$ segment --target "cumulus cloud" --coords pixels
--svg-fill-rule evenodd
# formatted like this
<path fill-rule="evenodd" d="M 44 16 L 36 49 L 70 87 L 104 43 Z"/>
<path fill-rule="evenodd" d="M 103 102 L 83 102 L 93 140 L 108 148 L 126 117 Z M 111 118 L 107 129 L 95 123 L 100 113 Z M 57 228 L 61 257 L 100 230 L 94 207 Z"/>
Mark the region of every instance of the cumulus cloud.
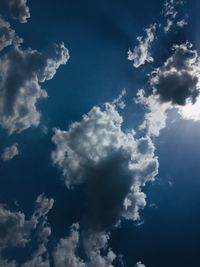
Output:
<path fill-rule="evenodd" d="M 26 23 L 28 18 L 30 18 L 30 14 L 29 7 L 27 5 L 27 0 L 7 0 L 9 8 L 11 15 L 14 19 L 19 20 L 20 23 Z"/>
<path fill-rule="evenodd" d="M 145 64 L 145 62 L 153 62 L 154 60 L 150 53 L 152 42 L 154 41 L 156 28 L 156 24 L 152 24 L 147 28 L 145 30 L 145 37 L 139 36 L 138 38 L 137 36 L 138 45 L 131 51 L 129 48 L 128 53 L 128 59 L 131 61 L 133 61 L 133 66 L 136 68 L 140 67 L 140 66 Z"/>
<path fill-rule="evenodd" d="M 84 267 L 86 266 L 82 259 L 81 259 L 77 256 L 77 252 L 79 241 L 79 233 L 78 228 L 79 230 L 79 225 L 77 224 L 73 224 L 71 228 L 70 234 L 69 237 L 64 238 L 60 239 L 60 240 L 53 254 L 54 259 L 55 267 L 63 267 L 67 266 L 74 267 Z"/>
<path fill-rule="evenodd" d="M 147 134 L 150 135 L 159 136 L 161 130 L 166 127 L 167 111 L 173 109 L 179 113 L 183 119 L 190 119 L 195 121 L 200 120 L 200 114 L 199 110 L 200 100 L 199 92 L 200 88 L 200 78 L 199 57 L 197 51 L 192 48 L 192 44 L 188 42 L 180 45 L 174 45 L 172 49 L 173 53 L 164 63 L 162 66 L 156 69 L 151 73 L 149 82 L 152 88 L 152 94 L 147 96 L 145 95 L 145 91 L 142 89 L 138 90 L 137 96 L 135 102 L 143 105 L 148 110 L 145 114 L 144 120 L 140 126 L 140 130 L 146 130 Z"/>
<path fill-rule="evenodd" d="M 185 105 L 188 100 L 194 103 L 199 95 L 199 79 L 200 75 L 199 66 L 199 58 L 196 50 L 193 50 L 191 43 L 187 42 L 180 45 L 173 45 L 173 55 L 167 59 L 165 63 L 159 68 L 152 72 L 150 82 L 155 94 L 159 96 L 161 102 L 170 102 L 174 105 Z"/>
<path fill-rule="evenodd" d="M 33 236 L 33 234 L 36 230 L 37 237 L 37 241 L 39 246 L 32 256 L 31 260 L 28 261 L 21 266 L 26 267 L 48 267 L 48 261 L 44 258 L 46 251 L 46 245 L 49 237 L 51 233 L 51 230 L 47 223 L 47 214 L 51 209 L 53 205 L 53 199 L 48 199 L 43 195 L 39 195 L 36 200 L 35 206 L 35 210 L 33 214 L 30 219 L 26 219 L 25 214 L 19 211 L 11 211 L 5 206 L 1 204 L 0 207 L 0 260 L 1 266 L 10 267 L 14 267 L 19 265 L 14 261 L 8 261 L 2 258 L 1 254 L 4 249 L 19 247 L 25 247 L 30 241 Z"/>
<path fill-rule="evenodd" d="M 11 30 L 10 24 L 1 17 L 0 18 L 0 51 L 1 51 L 8 46 L 9 46 L 13 44 L 20 44 L 23 40 L 17 36 L 14 30 L 12 28 Z"/>
<path fill-rule="evenodd" d="M 36 105 L 39 99 L 47 97 L 47 92 L 41 88 L 40 83 L 42 83 L 53 78 L 59 66 L 66 63 L 69 57 L 68 51 L 63 43 L 59 45 L 55 44 L 43 53 L 37 51 L 30 48 L 23 51 L 20 46 L 15 46 L 0 58 L 0 123 L 1 127 L 7 130 L 10 134 L 14 132 L 20 132 L 32 126 L 38 126 L 40 119 L 40 113 L 37 109 Z"/>
<path fill-rule="evenodd" d="M 105 229 L 116 223 L 122 217 L 134 220 L 139 219 L 139 209 L 144 207 L 146 203 L 145 198 L 145 194 L 141 192 L 141 188 L 149 181 L 154 180 L 158 170 L 158 161 L 154 154 L 154 146 L 149 137 L 138 139 L 135 138 L 135 133 L 132 131 L 126 133 L 122 129 L 123 120 L 116 109 L 115 105 L 107 103 L 104 109 L 96 106 L 91 109 L 88 114 L 83 116 L 82 120 L 71 124 L 67 132 L 59 129 L 54 129 L 54 135 L 52 139 L 56 146 L 55 150 L 52 154 L 53 163 L 57 165 L 62 172 L 66 186 L 70 188 L 78 184 L 84 184 L 85 188 L 85 203 L 83 221 L 86 226 L 92 229 Z"/>
<path fill-rule="evenodd" d="M 109 234 L 102 232 L 84 232 L 82 237 L 80 240 L 79 225 L 78 223 L 72 225 L 70 233 L 68 237 L 60 239 L 60 240 L 54 251 L 53 255 L 55 267 L 64 267 L 68 266 L 73 267 L 113 267 L 113 264 L 112 264 L 116 257 L 115 253 L 109 248 L 108 249 Z M 85 261 L 78 256 L 78 250 L 80 245 L 83 250 L 86 258 Z"/>
<path fill-rule="evenodd" d="M 14 144 L 5 148 L 1 156 L 3 161 L 7 161 L 10 160 L 19 154 L 18 145 L 19 144 L 15 143 Z"/>

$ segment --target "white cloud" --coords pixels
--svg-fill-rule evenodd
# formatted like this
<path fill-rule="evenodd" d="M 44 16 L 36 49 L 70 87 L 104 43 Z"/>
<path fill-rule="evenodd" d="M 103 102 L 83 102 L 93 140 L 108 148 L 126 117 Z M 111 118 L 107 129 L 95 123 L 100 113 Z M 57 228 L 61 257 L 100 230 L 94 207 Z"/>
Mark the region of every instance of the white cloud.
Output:
<path fill-rule="evenodd" d="M 144 207 L 146 203 L 145 198 L 145 194 L 141 192 L 141 188 L 149 181 L 153 181 L 158 171 L 158 161 L 154 154 L 154 147 L 152 141 L 147 137 L 135 140 L 134 131 L 125 133 L 122 129 L 123 120 L 113 104 L 107 103 L 104 109 L 96 106 L 91 109 L 88 114 L 83 116 L 81 122 L 76 122 L 71 124 L 68 131 L 63 131 L 59 129 L 54 129 L 54 135 L 52 139 L 56 146 L 55 150 L 52 154 L 53 163 L 57 165 L 62 172 L 67 187 L 72 187 L 77 184 L 86 183 L 86 197 L 89 204 L 88 209 L 85 213 L 86 220 L 89 227 L 106 228 L 113 224 L 117 223 L 121 216 L 127 218 L 135 220 L 139 219 L 139 209 Z M 103 208 L 107 205 L 107 209 Z M 109 209 L 109 213 L 105 212 Z"/>
<path fill-rule="evenodd" d="M 15 143 L 14 144 L 5 148 L 1 156 L 3 161 L 7 161 L 10 160 L 19 154 L 18 145 L 19 144 Z"/>
<path fill-rule="evenodd" d="M 182 28 L 188 24 L 188 22 L 184 19 L 181 20 L 176 23 L 178 27 Z"/>
<path fill-rule="evenodd" d="M 52 79 L 60 65 L 65 64 L 69 58 L 68 50 L 65 48 L 64 44 L 57 45 L 55 44 L 43 53 L 37 51 L 30 48 L 23 51 L 19 46 L 15 46 L 0 58 L 0 125 L 10 133 L 16 132 L 20 132 L 32 126 L 38 126 L 40 119 L 40 114 L 36 107 L 38 100 L 47 96 L 47 92 L 41 88 L 40 84 L 48 80 Z"/>
<path fill-rule="evenodd" d="M 77 224 L 73 224 L 71 228 L 70 234 L 69 237 L 60 239 L 60 240 L 54 251 L 53 255 L 55 267 L 64 267 L 68 266 L 73 267 L 86 267 L 85 263 L 77 256 L 77 250 L 79 242 L 79 225 Z"/>
<path fill-rule="evenodd" d="M 84 232 L 82 238 L 82 243 L 80 239 L 79 226 L 77 223 L 72 225 L 71 230 L 69 236 L 65 238 L 61 238 L 59 242 L 54 251 L 53 255 L 55 267 L 69 267 L 67 266 L 74 267 L 113 267 L 112 264 L 116 257 L 115 253 L 108 247 L 109 234 L 102 232 Z M 78 250 L 79 246 L 81 246 L 87 258 L 86 260 L 81 259 L 78 255 Z"/>
<path fill-rule="evenodd" d="M 137 98 L 136 96 L 135 102 L 144 106 L 146 110 L 142 124 L 139 127 L 139 129 L 146 132 L 148 136 L 158 136 L 160 135 L 160 131 L 166 127 L 167 111 L 167 110 L 171 108 L 171 105 L 168 103 L 160 103 L 159 98 L 159 96 L 153 94 L 149 96 L 145 96 L 145 92 L 143 89 L 139 89 L 137 93 Z"/>
<path fill-rule="evenodd" d="M 156 28 L 156 24 L 152 24 L 147 28 L 145 30 L 146 36 L 144 37 L 140 37 L 142 36 L 137 37 L 138 45 L 136 45 L 132 52 L 129 48 L 128 53 L 128 59 L 131 61 L 133 61 L 133 66 L 136 68 L 140 67 L 140 66 L 145 64 L 145 62 L 153 62 L 154 59 L 153 58 L 151 55 L 150 51 L 153 40 L 154 42 Z"/>

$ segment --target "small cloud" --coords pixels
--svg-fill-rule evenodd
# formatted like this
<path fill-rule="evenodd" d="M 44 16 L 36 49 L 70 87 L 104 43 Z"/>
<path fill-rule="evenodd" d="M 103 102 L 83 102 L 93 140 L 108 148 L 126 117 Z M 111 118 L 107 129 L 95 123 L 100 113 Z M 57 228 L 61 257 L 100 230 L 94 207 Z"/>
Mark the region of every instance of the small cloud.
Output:
<path fill-rule="evenodd" d="M 3 161 L 4 161 L 4 162 L 12 159 L 19 154 L 18 145 L 17 143 L 14 144 L 5 148 L 1 156 Z"/>
<path fill-rule="evenodd" d="M 184 19 L 182 20 L 181 20 L 176 23 L 178 27 L 182 28 L 188 24 L 188 22 Z"/>
<path fill-rule="evenodd" d="M 29 7 L 27 5 L 27 0 L 5 0 L 9 2 L 8 3 L 9 8 L 12 18 L 19 20 L 20 23 L 26 23 L 28 18 L 30 18 L 30 14 Z"/>
<path fill-rule="evenodd" d="M 131 51 L 129 48 L 128 53 L 128 60 L 133 61 L 133 66 L 136 68 L 140 67 L 140 66 L 145 64 L 145 62 L 153 62 L 154 60 L 152 56 L 151 55 L 150 51 L 153 40 L 154 42 L 156 28 L 156 24 L 152 24 L 152 25 L 145 29 L 146 36 L 144 37 L 140 37 L 142 36 L 137 37 L 138 45 Z"/>
<path fill-rule="evenodd" d="M 145 267 L 145 265 L 140 261 L 136 263 L 135 267 Z"/>

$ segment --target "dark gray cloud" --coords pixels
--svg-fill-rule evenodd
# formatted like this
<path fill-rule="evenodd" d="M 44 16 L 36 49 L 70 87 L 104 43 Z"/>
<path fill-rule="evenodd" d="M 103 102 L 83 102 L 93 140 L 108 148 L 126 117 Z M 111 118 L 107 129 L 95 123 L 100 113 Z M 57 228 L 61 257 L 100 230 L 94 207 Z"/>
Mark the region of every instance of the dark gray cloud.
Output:
<path fill-rule="evenodd" d="M 173 46 L 173 54 L 161 67 L 157 69 L 151 74 L 150 83 L 153 89 L 155 94 L 159 95 L 161 102 L 170 102 L 174 105 L 185 105 L 188 100 L 195 102 L 199 94 L 199 60 L 198 56 L 197 51 L 192 49 L 192 44 L 188 43 Z"/>
<path fill-rule="evenodd" d="M 63 44 L 57 45 L 55 44 L 43 53 L 37 51 L 30 48 L 23 51 L 20 46 L 15 46 L 0 58 L 0 124 L 3 128 L 7 129 L 10 134 L 14 132 L 19 132 L 32 126 L 37 126 L 40 121 L 40 114 L 37 110 L 36 105 L 38 100 L 47 96 L 46 90 L 41 89 L 40 83 L 52 79 L 60 65 L 65 64 L 69 57 L 68 51 Z"/>
<path fill-rule="evenodd" d="M 26 23 L 28 18 L 30 18 L 30 14 L 29 7 L 27 5 L 27 0 L 7 0 L 8 2 L 10 12 L 12 17 L 15 19 L 19 20 L 19 22 L 24 23 Z"/>

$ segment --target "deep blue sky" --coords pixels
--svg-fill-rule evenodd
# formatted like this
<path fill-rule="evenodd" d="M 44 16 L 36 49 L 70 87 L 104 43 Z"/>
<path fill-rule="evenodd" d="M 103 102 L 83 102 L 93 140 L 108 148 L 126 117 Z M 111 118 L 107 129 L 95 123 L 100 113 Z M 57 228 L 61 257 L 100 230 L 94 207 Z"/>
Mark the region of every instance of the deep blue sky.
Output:
<path fill-rule="evenodd" d="M 199 14 L 200 10 L 200 5 L 197 0 L 186 6 L 190 23 L 186 30 L 180 31 L 166 37 L 160 36 L 160 42 L 156 41 L 153 48 L 157 62 L 134 69 L 131 62 L 127 60 L 127 49 L 136 45 L 136 37 L 143 34 L 143 29 L 154 21 L 159 21 L 163 0 L 140 1 L 130 0 L 85 0 L 75 0 L 40 1 L 28 0 L 31 13 L 31 18 L 27 24 L 21 24 L 11 21 L 18 35 L 24 38 L 23 48 L 32 47 L 39 50 L 45 49 L 49 44 L 63 41 L 70 52 L 70 60 L 65 66 L 61 66 L 54 79 L 46 82 L 41 86 L 48 91 L 49 98 L 39 102 L 38 106 L 42 114 L 42 123 L 48 127 L 49 133 L 44 136 L 41 126 L 34 129 L 29 129 L 19 134 L 8 136 L 4 130 L 0 130 L 1 150 L 14 142 L 18 142 L 20 147 L 20 155 L 12 160 L 4 163 L 0 161 L 0 202 L 15 207 L 14 201 L 17 200 L 21 210 L 27 214 L 31 214 L 33 203 L 37 195 L 44 192 L 47 197 L 53 197 L 55 201 L 54 209 L 49 213 L 49 221 L 52 227 L 52 241 L 66 235 L 66 230 L 70 225 L 77 220 L 80 212 L 79 200 L 82 196 L 78 188 L 70 192 L 63 184 L 59 171 L 51 163 L 50 155 L 54 146 L 51 141 L 53 127 L 65 128 L 73 121 L 77 121 L 95 105 L 101 105 L 107 101 L 111 101 L 117 97 L 123 88 L 127 89 L 127 107 L 124 113 L 125 129 L 136 128 L 141 121 L 144 110 L 134 104 L 133 99 L 137 91 L 147 80 L 147 73 L 166 59 L 170 53 L 170 46 L 175 43 L 181 43 L 185 38 L 192 42 L 196 49 L 200 49 L 198 31 L 200 24 Z M 121 227 L 112 233 L 110 243 L 115 253 L 122 253 L 128 267 L 134 266 L 137 261 L 142 261 L 148 267 L 179 267 L 198 266 L 199 262 L 200 234 L 199 226 L 200 222 L 200 163 L 200 123 L 177 119 L 175 123 L 171 122 L 174 115 L 169 116 L 167 126 L 158 138 L 154 139 L 156 153 L 159 158 L 160 167 L 156 182 L 148 185 L 145 189 L 148 201 L 146 208 L 141 213 L 145 224 L 138 226 L 132 222 L 123 222 Z M 152 202 L 155 206 L 151 207 Z"/>

